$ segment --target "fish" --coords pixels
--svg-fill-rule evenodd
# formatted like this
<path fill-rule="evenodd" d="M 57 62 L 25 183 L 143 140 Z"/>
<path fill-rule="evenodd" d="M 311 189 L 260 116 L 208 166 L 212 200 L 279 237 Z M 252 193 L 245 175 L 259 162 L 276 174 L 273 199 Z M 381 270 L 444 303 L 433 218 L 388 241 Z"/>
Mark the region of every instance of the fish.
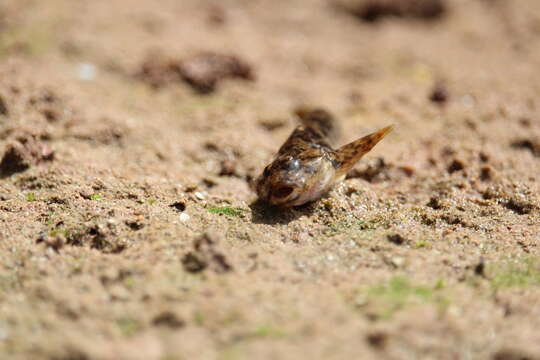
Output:
<path fill-rule="evenodd" d="M 301 106 L 296 109 L 295 113 L 300 123 L 279 149 L 272 162 L 264 168 L 261 174 L 255 181 L 255 189 L 259 199 L 272 205 L 283 207 L 294 207 L 318 200 L 345 178 L 346 174 L 357 164 L 359 160 L 387 135 L 393 130 L 394 125 L 387 126 L 375 132 L 335 149 L 331 145 L 339 137 L 340 129 L 333 115 L 323 108 Z"/>

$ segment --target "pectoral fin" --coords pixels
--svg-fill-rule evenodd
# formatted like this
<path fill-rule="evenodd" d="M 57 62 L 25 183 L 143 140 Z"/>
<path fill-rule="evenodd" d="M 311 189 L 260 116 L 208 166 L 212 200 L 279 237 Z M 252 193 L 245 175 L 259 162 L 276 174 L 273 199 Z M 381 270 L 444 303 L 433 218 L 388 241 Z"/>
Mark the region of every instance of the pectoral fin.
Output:
<path fill-rule="evenodd" d="M 336 176 L 338 177 L 345 174 L 367 153 L 383 138 L 392 131 L 394 125 L 391 125 L 343 146 L 335 152 L 335 166 L 337 171 Z"/>

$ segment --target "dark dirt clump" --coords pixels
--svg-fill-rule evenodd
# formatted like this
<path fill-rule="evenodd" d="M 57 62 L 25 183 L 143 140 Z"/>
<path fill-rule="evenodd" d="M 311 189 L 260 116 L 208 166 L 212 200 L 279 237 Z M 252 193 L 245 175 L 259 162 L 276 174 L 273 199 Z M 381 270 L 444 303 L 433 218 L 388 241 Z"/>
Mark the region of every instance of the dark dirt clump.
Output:
<path fill-rule="evenodd" d="M 465 167 L 465 166 L 464 162 L 458 159 L 454 159 L 449 165 L 447 168 L 448 173 L 452 174 L 452 173 L 463 170 Z"/>
<path fill-rule="evenodd" d="M 264 129 L 268 131 L 273 131 L 281 128 L 285 126 L 286 125 L 286 121 L 282 119 L 274 118 L 270 118 L 272 119 L 262 119 L 258 122 L 260 126 Z"/>
<path fill-rule="evenodd" d="M 376 349 L 380 350 L 384 348 L 386 345 L 388 340 L 388 336 L 389 335 L 384 332 L 378 331 L 370 333 L 366 337 L 366 339 L 369 345 Z"/>
<path fill-rule="evenodd" d="M 59 252 L 66 243 L 66 240 L 64 236 L 60 234 L 56 234 L 52 236 L 51 236 L 45 232 L 40 234 L 36 242 L 39 244 L 41 243 L 57 252 Z"/>
<path fill-rule="evenodd" d="M 214 91 L 220 81 L 229 78 L 236 78 L 246 80 L 254 80 L 254 75 L 251 66 L 239 58 L 233 55 L 228 55 L 206 52 L 182 60 L 174 59 L 165 59 L 153 56 L 143 63 L 137 77 L 146 82 L 155 88 L 160 88 L 176 82 L 184 81 L 199 93 L 204 94 L 210 93 Z"/>
<path fill-rule="evenodd" d="M 226 159 L 221 161 L 219 174 L 217 175 L 224 176 L 232 176 L 236 175 L 236 171 L 237 165 L 235 161 L 230 159 Z"/>
<path fill-rule="evenodd" d="M 523 351 L 518 349 L 503 349 L 496 352 L 493 356 L 492 360 L 533 360 L 538 358 L 535 356 L 530 356 Z"/>
<path fill-rule="evenodd" d="M 0 98 L 0 115 L 4 116 L 8 116 L 9 115 L 9 111 L 6 103 L 3 97 L 1 95 Z"/>
<path fill-rule="evenodd" d="M 350 2 L 345 5 L 345 9 L 362 20 L 368 22 L 375 22 L 387 17 L 393 17 L 412 18 L 430 20 L 440 18 L 446 11 L 446 3 L 442 0 L 359 0 L 354 2 Z"/>
<path fill-rule="evenodd" d="M 482 259 L 480 259 L 480 260 L 474 267 L 474 271 L 475 275 L 482 277 L 486 277 L 485 268 L 486 268 L 485 263 L 486 262 Z"/>
<path fill-rule="evenodd" d="M 87 246 L 105 253 L 119 253 L 125 250 L 126 246 L 123 242 L 123 240 L 118 238 L 118 233 L 113 224 L 109 223 L 105 224 L 99 223 L 89 223 L 77 228 L 70 229 L 65 231 L 66 235 L 66 244 L 73 246 Z"/>
<path fill-rule="evenodd" d="M 129 220 L 125 221 L 125 223 L 131 230 L 136 231 L 141 230 L 145 225 L 140 219 L 136 219 L 134 220 Z"/>
<path fill-rule="evenodd" d="M 522 139 L 514 141 L 511 145 L 511 147 L 517 149 L 523 149 L 528 150 L 536 157 L 540 157 L 540 142 L 536 139 Z"/>
<path fill-rule="evenodd" d="M 182 263 L 184 267 L 185 270 L 192 273 L 195 273 L 203 271 L 207 267 L 207 263 L 199 256 L 196 254 L 192 252 L 188 252 L 182 259 Z"/>
<path fill-rule="evenodd" d="M 76 128 L 71 130 L 68 136 L 78 140 L 105 145 L 113 145 L 122 146 L 124 140 L 129 130 L 124 127 L 114 124 L 111 119 L 101 119 L 100 124 L 96 124 L 94 131 L 89 131 L 85 128 L 79 129 Z"/>
<path fill-rule="evenodd" d="M 181 81 L 182 77 L 181 78 L 180 61 L 178 60 L 168 59 L 164 59 L 159 56 L 151 56 L 146 60 L 144 61 L 136 75 L 137 78 L 155 88 L 161 88 L 169 85 L 173 83 Z"/>
<path fill-rule="evenodd" d="M 200 93 L 209 93 L 214 91 L 219 81 L 228 78 L 237 78 L 247 80 L 255 80 L 251 66 L 242 60 L 235 56 L 212 53 L 203 53 L 183 60 L 180 65 L 180 73 L 184 81 L 191 85 L 194 89 Z"/>
<path fill-rule="evenodd" d="M 409 177 L 413 175 L 414 169 L 408 166 L 398 166 L 387 162 L 383 157 L 379 157 L 366 165 L 352 170 L 347 174 L 347 178 L 360 178 L 368 182 L 373 183 L 394 180 L 404 176 Z"/>
<path fill-rule="evenodd" d="M 447 88 L 444 84 L 440 83 L 437 83 L 433 88 L 429 96 L 429 100 L 434 103 L 441 105 L 445 104 L 448 100 L 449 96 L 449 93 Z"/>
<path fill-rule="evenodd" d="M 55 109 L 51 108 L 46 108 L 41 111 L 43 115 L 48 122 L 57 122 L 60 116 L 58 112 Z"/>
<path fill-rule="evenodd" d="M 494 176 L 494 169 L 488 166 L 485 166 L 480 169 L 480 177 L 481 181 L 487 182 L 492 180 Z"/>
<path fill-rule="evenodd" d="M 152 322 L 153 326 L 173 328 L 176 329 L 181 328 L 185 326 L 185 321 L 180 318 L 173 312 L 166 311 L 159 314 L 153 318 Z"/>
<path fill-rule="evenodd" d="M 18 172 L 21 172 L 26 170 L 32 166 L 45 161 L 51 161 L 54 157 L 54 152 L 50 147 L 39 140 L 37 136 L 25 133 L 17 135 L 7 146 L 1 161 L 0 162 L 0 174 L 2 177 L 6 177 Z"/>
<path fill-rule="evenodd" d="M 217 249 L 220 238 L 217 234 L 205 233 L 194 240 L 193 247 L 193 251 L 188 252 L 182 259 L 182 263 L 186 271 L 195 273 L 200 272 L 208 268 L 217 273 L 223 273 L 231 271 L 232 267 L 227 260 L 224 254 Z"/>
<path fill-rule="evenodd" d="M 443 208 L 444 206 L 439 197 L 431 197 L 429 201 L 426 205 L 430 207 L 435 210 L 439 210 Z"/>
<path fill-rule="evenodd" d="M 508 209 L 520 215 L 530 214 L 532 212 L 538 208 L 537 206 L 527 201 L 518 199 L 511 199 L 504 203 L 504 206 Z"/>
<path fill-rule="evenodd" d="M 405 243 L 406 241 L 406 240 L 402 235 L 398 234 L 392 234 L 387 236 L 388 241 L 396 245 L 401 245 Z"/>
<path fill-rule="evenodd" d="M 181 201 L 178 201 L 171 204 L 170 207 L 175 209 L 176 210 L 180 212 L 183 212 L 186 208 L 186 207 L 185 203 Z"/>
<path fill-rule="evenodd" d="M 209 7 L 208 11 L 207 12 L 207 20 L 210 25 L 215 26 L 222 26 L 227 23 L 227 14 L 226 10 L 222 7 L 216 4 L 214 5 Z"/>

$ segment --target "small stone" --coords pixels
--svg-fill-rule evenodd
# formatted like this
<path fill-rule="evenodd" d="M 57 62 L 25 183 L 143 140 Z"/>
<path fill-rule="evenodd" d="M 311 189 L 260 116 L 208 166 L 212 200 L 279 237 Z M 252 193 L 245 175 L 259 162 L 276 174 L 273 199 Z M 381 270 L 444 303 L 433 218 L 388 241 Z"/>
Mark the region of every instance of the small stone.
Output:
<path fill-rule="evenodd" d="M 97 69 L 95 65 L 88 63 L 80 63 L 77 69 L 77 75 L 79 79 L 85 81 L 89 81 L 94 80 L 97 74 Z"/>
<path fill-rule="evenodd" d="M 359 294 L 359 295 L 355 297 L 354 301 L 354 305 L 358 307 L 362 307 L 368 304 L 368 298 L 364 295 Z"/>
<path fill-rule="evenodd" d="M 405 263 L 405 259 L 401 257 L 393 257 L 391 260 L 392 265 L 393 265 L 397 268 L 401 267 Z"/>
<path fill-rule="evenodd" d="M 0 341 L 6 340 L 8 337 L 8 333 L 9 335 L 7 328 L 2 325 L 0 325 Z"/>
<path fill-rule="evenodd" d="M 467 108 L 472 108 L 476 103 L 476 102 L 473 96 L 468 94 L 466 95 L 462 96 L 460 100 L 462 105 Z"/>
<path fill-rule="evenodd" d="M 194 195 L 197 199 L 202 200 L 206 199 L 205 198 L 205 195 L 201 192 L 195 192 Z"/>
<path fill-rule="evenodd" d="M 183 222 L 187 222 L 190 218 L 190 216 L 186 213 L 184 212 L 179 215 L 179 218 L 182 223 Z"/>
<path fill-rule="evenodd" d="M 4 193 L 0 193 L 0 201 L 4 201 L 11 200 L 13 197 L 13 195 Z"/>

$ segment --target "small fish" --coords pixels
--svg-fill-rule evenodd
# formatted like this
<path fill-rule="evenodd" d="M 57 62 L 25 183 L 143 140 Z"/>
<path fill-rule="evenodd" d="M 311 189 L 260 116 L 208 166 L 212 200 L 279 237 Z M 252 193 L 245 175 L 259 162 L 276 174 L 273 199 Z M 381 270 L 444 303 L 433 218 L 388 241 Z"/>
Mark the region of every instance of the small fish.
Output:
<path fill-rule="evenodd" d="M 389 126 L 343 146 L 336 150 L 332 148 L 330 142 L 336 138 L 339 132 L 333 116 L 324 109 L 300 107 L 295 112 L 301 123 L 292 133 L 279 150 L 274 160 L 266 167 L 254 184 L 259 198 L 271 204 L 286 207 L 298 206 L 318 199 L 331 189 L 335 184 L 343 180 L 350 169 L 384 137 L 392 130 L 394 126 Z"/>

